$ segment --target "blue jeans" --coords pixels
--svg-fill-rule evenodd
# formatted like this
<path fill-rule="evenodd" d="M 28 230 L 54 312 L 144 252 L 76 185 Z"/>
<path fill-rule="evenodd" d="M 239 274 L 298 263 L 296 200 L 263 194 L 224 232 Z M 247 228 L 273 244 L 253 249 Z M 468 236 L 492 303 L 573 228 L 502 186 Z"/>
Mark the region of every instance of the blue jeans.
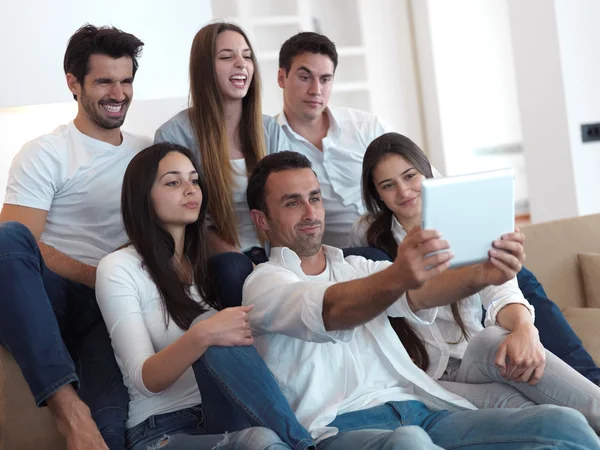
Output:
<path fill-rule="evenodd" d="M 160 449 L 173 450 L 209 450 L 213 449 L 234 450 L 278 450 L 289 449 L 274 432 L 268 429 L 256 427 L 237 432 L 225 434 L 206 434 L 202 411 L 203 407 L 193 407 L 173 412 L 152 416 L 145 421 L 127 431 L 127 449 L 134 450 Z"/>
<path fill-rule="evenodd" d="M 547 350 L 554 354 L 595 384 L 600 384 L 600 370 L 589 353 L 584 348 L 582 342 L 570 326 L 558 306 L 549 299 L 542 286 L 531 271 L 523 267 L 517 276 L 519 286 L 525 297 L 535 307 L 535 324 L 539 331 L 541 342 Z"/>
<path fill-rule="evenodd" d="M 312 437 L 298 421 L 287 400 L 283 395 L 273 375 L 253 346 L 225 347 L 211 346 L 193 366 L 203 403 L 205 426 L 208 433 L 221 433 L 225 431 L 237 431 L 253 427 L 265 427 L 272 430 L 287 444 L 294 450 L 303 450 L 314 447 Z"/>
<path fill-rule="evenodd" d="M 129 400 L 107 331 L 96 302 L 94 290 L 66 279 L 49 270 L 45 265 L 35 238 L 25 226 L 16 222 L 0 223 L 0 342 L 13 356 L 19 365 L 38 406 L 45 405 L 46 400 L 60 388 L 72 383 L 91 411 L 93 417 L 109 448 L 113 450 L 124 448 L 125 424 Z"/>
<path fill-rule="evenodd" d="M 339 434 L 320 442 L 318 446 L 318 450 L 338 450 L 356 448 L 363 450 L 381 450 L 411 448 L 412 441 L 405 443 L 398 439 L 406 436 L 399 436 L 394 433 L 399 427 L 414 426 L 422 428 L 429 436 L 434 444 L 446 449 L 463 449 L 474 450 L 495 448 L 509 450 L 528 449 L 547 449 L 551 448 L 589 450 L 600 448 L 600 442 L 581 414 L 573 409 L 547 405 L 521 409 L 502 409 L 474 410 L 453 412 L 445 411 L 431 412 L 423 403 L 416 401 L 389 402 L 390 403 L 365 410 L 348 413 L 338 416 L 330 425 L 339 428 Z M 382 434 L 380 430 L 388 430 L 388 434 Z"/>

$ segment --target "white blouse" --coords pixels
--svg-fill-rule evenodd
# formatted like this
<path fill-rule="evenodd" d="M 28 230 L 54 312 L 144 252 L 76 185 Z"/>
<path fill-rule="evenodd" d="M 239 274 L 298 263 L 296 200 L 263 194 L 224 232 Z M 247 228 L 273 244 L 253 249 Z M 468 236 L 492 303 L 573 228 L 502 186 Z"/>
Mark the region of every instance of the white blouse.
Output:
<path fill-rule="evenodd" d="M 427 372 L 433 379 L 440 379 L 447 367 L 449 358 L 462 359 L 468 345 L 468 341 L 464 339 L 454 345 L 450 343 L 459 341 L 462 332 L 454 319 L 450 305 L 438 307 L 438 312 L 435 322 L 429 326 L 411 322 L 412 327 L 422 335 L 430 360 L 430 364 Z M 482 307 L 486 309 L 485 326 L 497 325 L 497 314 L 506 305 L 516 303 L 525 305 L 534 319 L 534 308 L 524 297 L 518 286 L 516 277 L 499 286 L 488 286 L 478 293 L 459 301 L 459 311 L 468 334 L 471 338 L 484 328 L 482 324 L 483 314 Z M 363 216 L 354 223 L 349 241 L 349 247 L 367 246 L 366 233 L 371 219 L 367 216 Z M 404 239 L 407 233 L 397 219 L 393 216 L 392 225 L 392 233 L 395 239 L 399 243 Z"/>

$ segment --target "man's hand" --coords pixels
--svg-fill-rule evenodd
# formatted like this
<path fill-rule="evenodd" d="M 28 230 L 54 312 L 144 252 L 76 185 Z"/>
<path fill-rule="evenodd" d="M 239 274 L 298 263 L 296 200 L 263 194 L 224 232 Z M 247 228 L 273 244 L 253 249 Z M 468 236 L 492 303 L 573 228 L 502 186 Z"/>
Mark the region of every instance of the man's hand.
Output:
<path fill-rule="evenodd" d="M 500 285 L 515 277 L 521 269 L 526 256 L 523 246 L 525 236 L 517 227 L 514 232 L 503 235 L 500 239 L 493 242 L 493 247 L 489 252 L 489 260 L 473 267 L 479 272 L 478 277 L 488 285 Z"/>
<path fill-rule="evenodd" d="M 546 361 L 546 357 L 545 350 L 540 341 L 538 331 L 534 325 L 530 323 L 523 323 L 515 328 L 505 339 L 499 347 L 496 357 L 495 364 L 500 370 L 501 376 L 512 381 L 517 381 L 526 382 L 533 385 L 537 384 L 542 377 Z"/>
<path fill-rule="evenodd" d="M 420 287 L 429 280 L 437 276 L 449 268 L 451 259 L 454 255 L 449 251 L 449 245 L 447 241 L 441 240 L 438 232 L 434 230 L 422 230 L 417 226 L 410 230 L 405 238 L 398 246 L 396 259 L 393 264 L 397 274 L 402 283 L 405 290 L 421 288 Z M 431 254 L 431 253 L 440 251 L 439 253 Z"/>

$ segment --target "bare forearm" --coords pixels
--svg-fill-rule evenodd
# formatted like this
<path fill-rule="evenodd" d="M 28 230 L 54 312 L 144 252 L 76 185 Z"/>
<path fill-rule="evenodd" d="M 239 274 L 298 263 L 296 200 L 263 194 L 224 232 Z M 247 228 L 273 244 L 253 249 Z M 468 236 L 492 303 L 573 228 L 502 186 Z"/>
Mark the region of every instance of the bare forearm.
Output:
<path fill-rule="evenodd" d="M 471 266 L 447 271 L 434 278 L 420 288 L 408 292 L 409 303 L 413 312 L 454 303 L 472 295 L 482 290 L 485 286 L 482 279 L 478 279 L 477 272 L 475 268 Z"/>
<path fill-rule="evenodd" d="M 193 327 L 176 341 L 167 347 L 147 359 L 144 363 L 142 370 L 142 378 L 144 385 L 150 392 L 157 393 L 163 391 L 169 387 L 182 376 L 182 375 L 192 364 L 202 356 L 209 346 L 208 339 L 204 338 L 198 331 L 197 327 Z"/>
<path fill-rule="evenodd" d="M 46 265 L 52 271 L 70 280 L 84 284 L 92 288 L 95 286 L 96 272 L 96 267 L 78 261 L 66 255 L 53 247 L 38 240 L 38 244 Z"/>
<path fill-rule="evenodd" d="M 338 330 L 354 328 L 373 319 L 384 311 L 404 294 L 403 283 L 398 280 L 394 280 L 393 272 L 389 268 L 365 278 L 335 284 L 326 290 L 323 301 L 323 310 L 322 315 L 326 330 Z"/>
<path fill-rule="evenodd" d="M 533 318 L 528 309 L 524 305 L 516 303 L 505 305 L 498 313 L 496 319 L 497 324 L 508 331 L 513 331 L 520 326 L 526 325 L 529 326 L 533 326 Z"/>

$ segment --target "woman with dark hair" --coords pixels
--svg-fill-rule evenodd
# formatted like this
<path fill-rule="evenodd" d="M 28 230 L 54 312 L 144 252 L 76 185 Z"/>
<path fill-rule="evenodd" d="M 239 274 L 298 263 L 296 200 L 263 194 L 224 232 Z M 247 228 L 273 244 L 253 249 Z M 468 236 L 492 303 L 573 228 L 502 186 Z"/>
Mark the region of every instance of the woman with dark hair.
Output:
<path fill-rule="evenodd" d="M 270 429 L 255 427 L 224 435 L 206 435 L 204 430 L 205 424 L 199 389 L 191 366 L 212 346 L 251 346 L 253 339 L 248 323 L 247 314 L 251 307 L 226 308 L 221 311 L 207 272 L 207 243 L 205 235 L 206 184 L 190 150 L 178 145 L 162 143 L 149 147 L 135 156 L 125 172 L 121 203 L 124 226 L 130 241 L 129 245 L 103 258 L 98 266 L 96 284 L 97 300 L 108 329 L 130 398 L 127 428 L 127 448 L 135 450 L 148 448 L 183 449 L 210 449 L 215 447 L 231 449 L 281 449 L 290 448 Z"/>
<path fill-rule="evenodd" d="M 194 151 L 203 167 L 207 182 L 211 189 L 208 194 L 210 223 L 207 236 L 211 255 L 226 252 L 244 252 L 256 263 L 266 260 L 266 255 L 260 249 L 261 243 L 251 219 L 245 197 L 248 175 L 266 154 L 287 149 L 287 139 L 274 118 L 262 114 L 261 99 L 261 82 L 259 68 L 253 49 L 244 31 L 236 25 L 222 22 L 207 24 L 195 35 L 190 54 L 190 108 L 180 112 L 160 127 L 155 134 L 155 142 L 170 142 L 183 145 Z"/>
<path fill-rule="evenodd" d="M 506 283 L 494 285 L 493 272 L 502 269 L 504 255 L 492 248 L 489 260 L 483 263 L 445 272 L 449 282 L 488 286 L 449 306 L 440 307 L 434 323 L 430 325 L 410 325 L 401 319 L 393 319 L 392 325 L 413 361 L 447 389 L 467 399 L 480 408 L 501 407 L 520 407 L 532 404 L 555 404 L 572 407 L 582 412 L 597 433 L 600 429 L 600 388 L 588 380 L 543 347 L 533 322 L 534 311 L 519 289 L 515 278 Z M 374 140 L 367 149 L 363 160 L 362 183 L 363 198 L 368 214 L 359 219 L 352 228 L 350 246 L 372 246 L 380 249 L 395 258 L 398 244 L 403 240 L 407 232 L 421 223 L 421 181 L 433 177 L 431 166 L 424 152 L 410 139 L 397 133 L 387 133 Z M 507 235 L 501 239 L 514 239 Z M 486 311 L 483 318 L 482 305 Z M 484 317 L 486 329 L 482 324 Z"/>

